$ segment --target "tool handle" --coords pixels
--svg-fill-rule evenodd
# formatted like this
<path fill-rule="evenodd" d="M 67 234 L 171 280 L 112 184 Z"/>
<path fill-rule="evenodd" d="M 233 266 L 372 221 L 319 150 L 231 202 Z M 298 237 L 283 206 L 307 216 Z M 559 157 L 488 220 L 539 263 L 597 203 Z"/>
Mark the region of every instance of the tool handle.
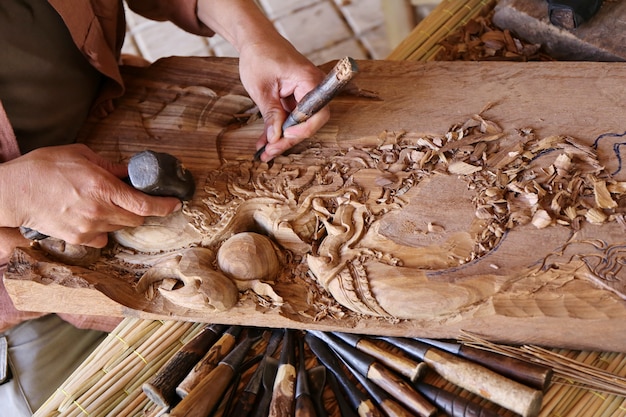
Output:
<path fill-rule="evenodd" d="M 436 414 L 437 410 L 431 403 L 424 398 L 418 392 L 399 376 L 391 372 L 384 366 L 375 362 L 370 366 L 367 377 L 413 412 L 420 416 L 427 417 L 431 417 Z"/>
<path fill-rule="evenodd" d="M 178 399 L 176 392 L 176 388 L 194 366 L 204 355 L 215 342 L 219 338 L 219 334 L 225 330 L 226 325 L 208 325 L 192 339 L 180 348 L 163 366 L 151 380 L 143 384 L 142 388 L 147 397 L 158 405 L 164 407 L 169 407 L 176 403 Z"/>
<path fill-rule="evenodd" d="M 476 403 L 468 399 L 428 384 L 419 382 L 415 384 L 416 389 L 448 416 L 453 417 L 496 417 L 500 414 L 483 407 Z"/>
<path fill-rule="evenodd" d="M 296 367 L 289 363 L 279 365 L 274 384 L 272 396 L 269 409 L 268 417 L 275 417 L 292 415 L 292 410 L 294 401 L 296 372 Z"/>
<path fill-rule="evenodd" d="M 495 372 L 524 384 L 540 390 L 545 391 L 550 383 L 553 373 L 551 368 L 495 353 L 467 346 L 462 346 L 459 353 L 463 357 L 478 363 Z"/>
<path fill-rule="evenodd" d="M 234 370 L 230 366 L 223 364 L 219 364 L 211 373 L 201 380 L 187 396 L 177 405 L 172 410 L 169 414 L 170 417 L 206 417 L 218 405 L 231 382 L 234 376 Z"/>
<path fill-rule="evenodd" d="M 350 404 L 354 409 L 358 409 L 360 404 L 368 399 L 366 395 L 356 387 L 354 383 L 342 372 L 341 365 L 335 353 L 327 346 L 325 342 L 308 332 L 305 338 L 306 342 L 317 358 L 335 377 L 338 383 L 343 389 Z"/>
<path fill-rule="evenodd" d="M 310 396 L 306 395 L 302 395 L 296 398 L 294 416 L 297 417 L 317 417 L 317 416 L 313 402 Z"/>
<path fill-rule="evenodd" d="M 306 121 L 331 101 L 340 91 L 358 72 L 358 67 L 353 58 L 345 57 L 338 61 L 322 82 L 312 90 L 307 93 L 299 102 L 296 107 L 290 114 L 283 124 L 282 129 L 284 130 L 292 126 Z"/>
<path fill-rule="evenodd" d="M 256 401 L 257 397 L 257 393 L 255 392 L 244 391 L 238 395 L 238 398 L 232 411 L 229 415 L 235 417 L 247 417 L 252 411 Z"/>
<path fill-rule="evenodd" d="M 408 378 L 413 382 L 421 378 L 425 373 L 428 367 L 425 363 L 416 361 L 412 359 L 402 355 L 394 353 L 391 349 L 385 349 L 376 344 L 372 341 L 365 339 L 361 339 L 358 343 L 356 348 L 368 354 L 390 369 L 395 371 Z"/>
<path fill-rule="evenodd" d="M 215 343 L 204 356 L 193 368 L 176 388 L 176 393 L 183 399 L 203 378 L 207 376 L 232 349 L 235 345 L 236 337 L 229 333 L 224 333 Z"/>
<path fill-rule="evenodd" d="M 430 348 L 424 355 L 423 360 L 444 378 L 451 382 L 495 403 L 524 417 L 536 416 L 540 410 L 542 399 L 542 392 L 531 388 L 500 375 L 482 366 L 435 348 Z"/>

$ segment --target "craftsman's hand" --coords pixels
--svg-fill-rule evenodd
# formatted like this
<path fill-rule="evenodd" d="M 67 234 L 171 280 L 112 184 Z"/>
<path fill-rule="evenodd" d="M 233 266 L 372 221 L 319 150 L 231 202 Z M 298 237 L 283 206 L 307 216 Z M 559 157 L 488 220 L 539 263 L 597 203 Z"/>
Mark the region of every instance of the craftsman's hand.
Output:
<path fill-rule="evenodd" d="M 264 120 L 265 126 L 264 133 L 257 143 L 257 149 L 266 144 L 265 153 L 260 157 L 264 161 L 270 160 L 303 140 L 309 138 L 328 121 L 330 114 L 328 108 L 324 108 L 305 122 L 291 127 L 282 132 L 282 124 L 304 95 L 317 86 L 324 77 L 324 73 L 296 51 L 289 43 L 278 40 L 274 44 L 263 43 L 252 45 L 246 45 L 242 48 L 240 56 L 240 74 L 242 82 L 251 97 L 258 106 Z"/>
<path fill-rule="evenodd" d="M 329 120 L 330 112 L 326 107 L 305 122 L 282 131 L 282 124 L 304 95 L 317 86 L 323 79 L 325 75 L 278 33 L 272 24 L 254 4 L 248 0 L 198 0 L 198 17 L 204 24 L 213 29 L 227 40 L 239 51 L 241 80 L 249 95 L 257 105 L 264 119 L 265 127 L 264 132 L 257 143 L 257 150 L 266 144 L 265 152 L 261 156 L 262 161 L 268 161 L 303 140 L 310 137 Z"/>
<path fill-rule="evenodd" d="M 99 156 L 84 145 L 77 144 L 37 149 L 18 158 L 0 165 L 0 187 L 2 194 L 0 205 L 0 226 L 11 227 L 24 226 L 73 244 L 101 247 L 107 244 L 107 233 L 125 227 L 134 227 L 143 224 L 145 216 L 165 216 L 180 208 L 180 200 L 170 197 L 157 197 L 146 195 L 120 180 L 128 175 L 126 165 L 113 163 Z"/>

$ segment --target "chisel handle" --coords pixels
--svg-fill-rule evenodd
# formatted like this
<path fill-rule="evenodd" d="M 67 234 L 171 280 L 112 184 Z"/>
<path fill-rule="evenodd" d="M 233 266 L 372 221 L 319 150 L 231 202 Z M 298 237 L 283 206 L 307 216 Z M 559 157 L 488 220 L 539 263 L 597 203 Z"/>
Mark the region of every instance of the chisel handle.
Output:
<path fill-rule="evenodd" d="M 423 360 L 445 379 L 501 406 L 525 417 L 533 417 L 539 413 L 543 396 L 541 391 L 534 389 L 502 376 L 482 366 L 437 349 L 431 348 L 425 354 Z"/>
<path fill-rule="evenodd" d="M 447 415 L 451 417 L 498 417 L 499 414 L 489 409 L 485 408 L 474 402 L 468 399 L 425 383 L 419 382 L 415 384 L 416 389 Z"/>
<path fill-rule="evenodd" d="M 302 395 L 296 398 L 295 409 L 295 417 L 317 417 L 314 404 L 310 396 L 306 395 Z"/>
<path fill-rule="evenodd" d="M 142 388 L 147 397 L 159 406 L 165 407 L 169 407 L 173 405 L 178 401 L 178 397 L 176 393 L 176 388 L 194 366 L 206 353 L 219 337 L 221 333 L 228 327 L 224 325 L 208 325 L 192 339 L 180 348 L 157 373 L 151 380 L 143 384 Z"/>
<path fill-rule="evenodd" d="M 176 392 L 182 399 L 206 376 L 207 376 L 232 349 L 235 345 L 236 340 L 236 336 L 230 333 L 226 332 L 219 338 L 206 354 L 193 368 L 177 387 Z"/>
<path fill-rule="evenodd" d="M 169 417 L 204 417 L 208 416 L 221 400 L 223 395 L 229 387 L 234 375 L 234 370 L 229 366 L 224 364 L 220 364 L 208 375 L 199 382 L 179 404 L 175 406 L 169 414 Z"/>
<path fill-rule="evenodd" d="M 463 346 L 460 350 L 460 355 L 465 358 L 481 364 L 486 367 L 504 376 L 508 377 L 531 387 L 545 391 L 550 383 L 553 373 L 551 368 L 527 362 L 506 356 L 467 346 Z"/>

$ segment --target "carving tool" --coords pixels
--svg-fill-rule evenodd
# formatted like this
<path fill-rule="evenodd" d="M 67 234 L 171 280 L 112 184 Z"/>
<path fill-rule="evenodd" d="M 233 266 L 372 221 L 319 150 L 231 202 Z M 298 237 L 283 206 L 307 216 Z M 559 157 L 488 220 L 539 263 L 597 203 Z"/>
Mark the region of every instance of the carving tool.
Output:
<path fill-rule="evenodd" d="M 326 368 L 322 365 L 313 367 L 307 371 L 308 379 L 310 386 L 311 395 L 316 412 L 317 417 L 326 417 L 327 413 L 324 406 L 323 395 L 326 384 Z"/>
<path fill-rule="evenodd" d="M 293 414 L 296 375 L 294 330 L 285 329 L 281 354 L 273 387 L 273 391 L 269 409 L 268 417 L 289 416 Z"/>
<path fill-rule="evenodd" d="M 278 360 L 270 357 L 266 357 L 263 373 L 263 387 L 264 391 L 252 417 L 267 417 L 269 407 L 272 397 L 274 384 L 278 368 Z"/>
<path fill-rule="evenodd" d="M 240 326 L 230 326 L 211 347 L 201 360 L 197 363 L 189 373 L 177 387 L 176 392 L 182 399 L 207 375 L 218 365 L 219 361 L 223 359 L 232 349 L 235 345 L 236 340 L 242 329 Z"/>
<path fill-rule="evenodd" d="M 531 387 L 545 391 L 550 383 L 553 373 L 551 368 L 510 357 L 496 353 L 474 348 L 458 343 L 422 338 L 415 338 L 417 340 L 472 361 L 478 363 L 499 374 L 517 381 Z"/>
<path fill-rule="evenodd" d="M 317 358 L 334 376 L 343 389 L 351 406 L 351 410 L 356 410 L 360 417 L 373 417 L 375 416 L 382 417 L 382 413 L 379 409 L 366 394 L 357 388 L 356 386 L 341 369 L 341 365 L 336 355 L 324 341 L 309 331 L 304 338 L 309 347 L 317 357 Z M 337 399 L 339 403 L 340 394 L 336 393 Z M 321 335 L 323 332 L 314 332 Z"/>
<path fill-rule="evenodd" d="M 311 397 L 308 380 L 308 375 L 306 369 L 305 357 L 304 340 L 300 337 L 298 341 L 299 365 L 297 370 L 295 394 L 295 410 L 294 417 L 317 417 L 316 410 Z"/>
<path fill-rule="evenodd" d="M 380 338 L 425 362 L 444 378 L 453 383 L 471 392 L 489 400 L 503 407 L 526 417 L 536 416 L 540 409 L 543 396 L 541 391 L 529 387 L 500 375 L 482 366 L 423 343 L 416 340 L 384 336 Z"/>
<path fill-rule="evenodd" d="M 210 414 L 214 408 L 218 405 L 221 400 L 223 395 L 231 384 L 252 345 L 262 337 L 263 329 L 253 329 L 249 328 L 246 337 L 205 377 L 198 383 L 181 402 L 173 408 L 169 414 L 170 417 L 204 417 Z"/>
<path fill-rule="evenodd" d="M 329 103 L 341 90 L 358 72 L 358 67 L 353 58 L 345 57 L 338 61 L 322 82 L 304 96 L 289 115 L 282 126 L 282 131 L 286 130 L 287 128 L 306 121 Z M 266 147 L 265 145 L 254 154 L 254 160 L 259 160 Z"/>
<path fill-rule="evenodd" d="M 431 417 L 435 415 L 438 410 L 433 405 L 419 394 L 414 388 L 401 378 L 376 361 L 373 357 L 362 352 L 328 333 L 315 331 L 311 331 L 312 334 L 318 337 L 329 345 L 341 359 L 350 364 L 355 369 L 399 401 L 406 407 L 414 413 L 421 416 Z"/>
<path fill-rule="evenodd" d="M 461 397 L 452 393 L 423 382 L 418 382 L 414 384 L 416 389 L 448 416 L 453 417 L 498 417 L 499 414 L 495 412 L 483 407 L 476 403 L 466 398 Z"/>
<path fill-rule="evenodd" d="M 183 201 L 191 199 L 195 190 L 195 182 L 191 172 L 187 170 L 179 160 L 171 154 L 154 152 L 155 151 L 148 150 L 137 153 L 130 158 L 128 166 L 129 182 L 133 187 L 149 195 L 176 197 Z M 32 240 L 41 240 L 45 239 L 49 236 L 27 227 L 21 226 L 20 231 L 25 238 Z"/>
<path fill-rule="evenodd" d="M 143 384 L 142 389 L 148 398 L 161 407 L 169 407 L 174 405 L 179 399 L 176 393 L 176 388 L 194 366 L 206 353 L 209 349 L 218 339 L 227 327 L 226 325 L 211 324 L 206 327 L 192 339 L 182 346 L 180 350 L 173 355 L 154 376 L 151 380 Z"/>
<path fill-rule="evenodd" d="M 399 403 L 385 391 L 351 366 L 347 361 L 343 360 L 343 362 L 355 378 L 385 413 L 387 417 L 410 417 L 414 416 L 414 413 L 408 410 Z"/>
<path fill-rule="evenodd" d="M 330 372 L 328 375 L 328 382 L 331 389 L 334 395 L 334 398 L 340 411 L 340 415 L 343 417 L 359 417 L 362 413 L 357 414 L 352 407 L 348 402 L 343 394 L 336 377 L 334 373 Z"/>
<path fill-rule="evenodd" d="M 334 332 L 333 335 L 339 338 L 351 346 L 375 358 L 382 364 L 406 377 L 411 381 L 414 382 L 422 377 L 426 371 L 428 367 L 424 362 L 417 362 L 410 358 L 393 352 L 389 349 L 384 349 L 372 341 L 362 336 L 348 333 Z"/>
<path fill-rule="evenodd" d="M 252 410 L 262 385 L 263 376 L 266 363 L 274 354 L 282 337 L 283 331 L 281 328 L 273 331 L 268 343 L 262 360 L 240 395 L 230 415 L 234 417 L 247 417 Z"/>

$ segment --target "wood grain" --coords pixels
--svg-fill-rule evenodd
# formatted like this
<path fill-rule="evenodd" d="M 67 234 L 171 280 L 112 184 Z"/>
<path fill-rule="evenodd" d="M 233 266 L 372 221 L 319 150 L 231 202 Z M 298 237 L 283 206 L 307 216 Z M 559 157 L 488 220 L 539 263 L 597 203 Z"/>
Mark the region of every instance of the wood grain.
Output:
<path fill-rule="evenodd" d="M 440 245 L 445 238 L 414 233 L 430 224 L 445 225 L 445 236 L 472 226 L 472 192 L 453 175 L 434 175 L 404 195 L 406 205 L 381 217 L 361 243 L 369 248 L 379 247 L 404 259 L 402 268 L 371 261 L 364 262 L 371 290 L 381 307 L 395 319 L 355 314 L 341 307 L 320 311 L 320 302 L 311 303 L 312 292 L 318 295 L 303 265 L 271 284 L 274 291 L 285 301 L 281 306 L 258 302 L 260 298 L 247 290 L 235 307 L 222 313 L 177 308 L 158 296 L 150 300 L 136 293 L 131 275 L 106 265 L 106 261 L 89 269 L 60 264 L 34 248 L 16 250 L 4 282 L 17 307 L 26 310 L 106 314 L 276 327 L 285 327 L 438 338 L 457 337 L 463 329 L 497 341 L 604 350 L 626 351 L 626 302 L 614 293 L 577 274 L 579 265 L 567 261 L 585 254 L 598 259 L 607 255 L 584 244 L 599 239 L 619 248 L 624 242 L 622 226 L 614 222 L 598 226 L 585 226 L 557 263 L 572 267 L 571 273 L 549 271 L 532 276 L 527 272 L 565 247 L 573 232 L 567 227 L 555 226 L 540 230 L 528 224 L 507 234 L 498 247 L 477 261 L 451 268 L 440 252 L 426 253 L 434 245 Z M 521 129 L 532 128 L 539 136 L 568 135 L 589 146 L 605 134 L 597 149 L 598 158 L 615 181 L 626 180 L 620 165 L 619 144 L 626 127 L 623 118 L 626 101 L 626 66 L 615 63 L 541 63 L 463 62 L 429 63 L 374 61 L 359 61 L 360 74 L 351 87 L 331 103 L 331 120 L 317 135 L 294 149 L 292 159 L 279 160 L 275 165 L 300 169 L 315 160 L 297 160 L 299 153 L 316 149 L 341 154 L 404 131 L 414 135 L 444 135 L 453 124 L 463 123 L 475 114 L 496 122 L 510 138 Z M 253 107 L 239 81 L 236 60 L 215 58 L 172 58 L 161 60 L 146 69 L 126 69 L 127 91 L 114 113 L 102 120 L 91 120 L 83 131 L 83 141 L 108 158 L 120 161 L 145 148 L 175 154 L 193 174 L 198 184 L 220 185 L 215 176 L 227 163 L 252 164 L 255 143 L 263 128 L 261 119 L 246 124 L 240 115 Z M 361 169 L 354 179 L 364 190 L 375 190 L 376 175 Z M 199 187 L 189 207 L 201 207 L 210 187 Z M 301 251 L 290 251 L 304 259 L 307 246 L 290 242 Z M 433 261 L 432 268 L 423 268 L 424 259 Z M 282 215 L 281 207 L 269 214 Z"/>

